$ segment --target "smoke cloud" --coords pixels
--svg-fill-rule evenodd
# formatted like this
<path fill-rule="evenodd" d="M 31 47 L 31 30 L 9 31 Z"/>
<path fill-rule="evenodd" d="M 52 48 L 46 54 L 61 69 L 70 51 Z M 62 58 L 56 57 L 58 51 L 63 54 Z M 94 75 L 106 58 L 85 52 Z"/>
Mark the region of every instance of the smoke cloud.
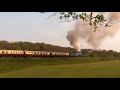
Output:
<path fill-rule="evenodd" d="M 86 40 L 85 41 L 91 46 L 92 46 L 93 49 L 97 49 L 101 44 L 103 40 L 107 37 L 111 37 L 115 36 L 115 35 L 120 28 L 120 23 L 118 22 L 114 23 L 111 27 L 107 27 L 107 28 L 100 27 L 98 31 L 97 29 L 95 33 L 94 30 L 88 23 L 88 22 L 80 20 L 76 22 L 73 30 L 69 31 L 66 37 L 69 42 L 70 40 L 70 45 L 72 46 L 79 51 L 81 50 L 80 44 L 81 46 L 80 39 Z M 105 15 L 106 18 L 112 18 L 109 20 L 120 21 L 120 13 L 118 12 L 113 13 L 115 12 L 106 12 Z"/>

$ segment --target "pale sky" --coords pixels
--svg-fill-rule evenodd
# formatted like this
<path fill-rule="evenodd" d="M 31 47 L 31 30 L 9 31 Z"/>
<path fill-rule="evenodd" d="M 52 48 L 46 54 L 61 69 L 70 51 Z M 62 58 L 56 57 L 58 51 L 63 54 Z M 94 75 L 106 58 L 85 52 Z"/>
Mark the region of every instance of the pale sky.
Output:
<path fill-rule="evenodd" d="M 57 16 L 55 17 L 51 17 L 50 19 L 46 19 L 51 15 L 49 14 L 41 14 L 37 12 L 0 12 L 0 40 L 13 41 L 21 41 L 38 42 L 42 42 L 50 44 L 62 46 L 66 47 L 70 47 L 69 41 L 66 38 L 67 32 L 73 29 L 74 25 L 74 22 L 60 22 L 60 21 Z M 120 51 L 120 40 L 119 42 L 120 36 L 120 29 L 119 31 L 115 36 L 111 38 L 107 38 L 104 40 L 99 48 L 100 49 L 104 49 L 109 50 L 109 49 L 113 50 Z M 81 48 L 90 48 L 92 47 L 88 46 L 86 42 L 82 41 L 81 42 Z"/>

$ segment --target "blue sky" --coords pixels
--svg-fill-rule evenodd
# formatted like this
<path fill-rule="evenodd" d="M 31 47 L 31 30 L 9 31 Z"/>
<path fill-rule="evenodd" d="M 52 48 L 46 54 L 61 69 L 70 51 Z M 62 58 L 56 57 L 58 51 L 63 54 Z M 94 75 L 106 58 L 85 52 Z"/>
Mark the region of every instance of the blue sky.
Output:
<path fill-rule="evenodd" d="M 51 44 L 58 45 L 66 47 L 70 47 L 69 42 L 66 38 L 67 32 L 71 30 L 72 30 L 73 26 L 74 26 L 74 22 L 69 22 L 71 23 L 65 22 L 60 22 L 58 18 L 59 17 L 51 17 L 50 19 L 46 19 L 51 15 L 49 14 L 41 14 L 37 12 L 0 12 L 0 40 L 15 41 L 23 41 L 38 42 L 42 42 Z M 113 38 L 109 38 L 105 39 L 99 49 L 111 49 L 115 50 L 120 51 L 120 40 L 119 42 L 120 36 L 120 32 L 118 32 L 116 36 Z M 81 48 L 92 48 L 88 46 L 86 42 L 82 41 L 81 42 Z"/>
<path fill-rule="evenodd" d="M 61 23 L 58 19 L 54 17 L 55 18 L 46 19 L 51 15 L 47 14 L 42 14 L 35 12 L 0 12 L 0 40 L 15 41 L 24 41 L 39 42 L 43 42 L 52 44 L 65 46 L 69 44 L 70 43 L 66 40 L 66 36 L 68 29 L 69 31 L 68 26 L 70 26 L 66 23 Z"/>

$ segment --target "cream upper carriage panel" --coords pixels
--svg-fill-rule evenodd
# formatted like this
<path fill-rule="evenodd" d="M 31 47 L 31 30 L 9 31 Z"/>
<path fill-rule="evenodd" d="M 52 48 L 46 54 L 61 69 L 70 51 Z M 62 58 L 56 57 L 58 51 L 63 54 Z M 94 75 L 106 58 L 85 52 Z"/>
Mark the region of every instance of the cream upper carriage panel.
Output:
<path fill-rule="evenodd" d="M 25 51 L 25 54 L 32 54 L 45 55 L 50 55 L 50 52 L 40 51 Z"/>
<path fill-rule="evenodd" d="M 25 53 L 21 50 L 0 50 L 0 54 L 22 54 Z"/>

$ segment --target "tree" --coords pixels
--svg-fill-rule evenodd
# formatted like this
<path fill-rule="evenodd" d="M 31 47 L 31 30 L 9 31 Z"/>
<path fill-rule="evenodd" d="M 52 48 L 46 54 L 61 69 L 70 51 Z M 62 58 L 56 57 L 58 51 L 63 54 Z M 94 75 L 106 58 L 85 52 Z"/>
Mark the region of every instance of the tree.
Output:
<path fill-rule="evenodd" d="M 69 22 L 73 20 L 83 19 L 81 20 L 86 21 L 88 22 L 90 26 L 92 26 L 95 30 L 96 32 L 96 29 L 100 27 L 100 26 L 105 27 L 110 27 L 112 25 L 109 19 L 106 19 L 104 15 L 104 12 L 98 12 L 95 16 L 93 12 L 86 13 L 85 11 L 85 13 L 79 12 L 56 12 L 49 17 L 49 18 L 56 15 L 59 15 L 59 19 L 65 21 Z M 40 12 L 43 13 L 47 13 L 45 12 Z"/>
<path fill-rule="evenodd" d="M 2 41 L 0 41 L 0 49 L 11 50 L 23 50 L 38 51 L 48 51 L 52 52 L 50 51 L 59 52 L 75 52 L 77 51 L 73 48 L 62 47 L 60 46 L 48 44 L 41 42 L 43 43 L 36 42 L 38 43 L 26 42 L 18 41 L 14 42 Z"/>

